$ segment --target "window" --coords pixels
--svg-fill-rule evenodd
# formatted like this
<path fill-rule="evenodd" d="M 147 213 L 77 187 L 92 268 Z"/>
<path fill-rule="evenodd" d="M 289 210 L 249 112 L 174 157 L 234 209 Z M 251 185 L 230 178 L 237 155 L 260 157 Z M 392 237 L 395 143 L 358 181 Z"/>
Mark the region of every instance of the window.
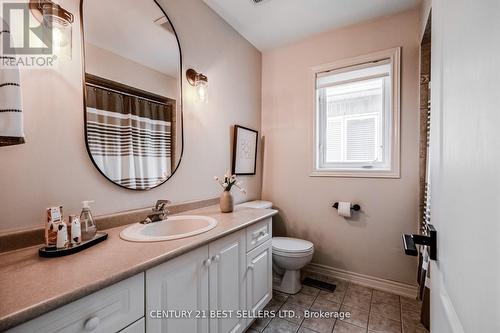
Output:
<path fill-rule="evenodd" d="M 315 109 L 314 166 L 312 176 L 384 177 L 399 177 L 399 48 L 393 50 L 385 51 L 336 64 L 331 64 L 314 69 L 315 95 Z"/>

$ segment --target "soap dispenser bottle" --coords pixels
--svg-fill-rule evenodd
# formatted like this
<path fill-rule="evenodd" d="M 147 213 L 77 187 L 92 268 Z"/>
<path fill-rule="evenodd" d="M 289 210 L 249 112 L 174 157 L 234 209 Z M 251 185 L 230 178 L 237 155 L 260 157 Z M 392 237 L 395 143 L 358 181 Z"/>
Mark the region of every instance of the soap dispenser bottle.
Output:
<path fill-rule="evenodd" d="M 82 241 L 90 240 L 94 238 L 97 231 L 97 228 L 91 213 L 89 204 L 95 201 L 82 201 L 83 207 L 80 215 L 80 219 L 81 233 Z"/>

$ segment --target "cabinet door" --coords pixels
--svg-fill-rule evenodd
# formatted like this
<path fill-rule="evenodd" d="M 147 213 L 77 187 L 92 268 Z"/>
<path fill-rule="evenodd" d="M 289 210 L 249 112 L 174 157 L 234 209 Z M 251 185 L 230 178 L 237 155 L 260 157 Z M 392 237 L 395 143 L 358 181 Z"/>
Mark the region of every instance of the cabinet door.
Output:
<path fill-rule="evenodd" d="M 146 332 L 178 333 L 182 332 L 199 333 L 208 333 L 208 320 L 206 316 L 208 311 L 208 246 L 204 246 L 146 271 Z"/>
<path fill-rule="evenodd" d="M 268 240 L 247 254 L 247 310 L 252 311 L 257 311 L 262 310 L 267 303 L 271 300 L 272 296 L 272 240 Z"/>
<path fill-rule="evenodd" d="M 210 333 L 235 333 L 244 331 L 246 324 L 246 319 L 242 318 L 237 318 L 237 311 L 246 309 L 246 279 L 245 275 L 246 265 L 246 234 L 244 229 L 209 244 L 209 252 L 211 263 L 209 271 L 210 291 L 210 309 L 211 313 L 210 326 Z M 229 310 L 234 312 L 224 312 Z M 214 311 L 222 311 L 217 313 Z"/>
<path fill-rule="evenodd" d="M 145 333 L 145 322 L 144 318 L 141 318 L 141 319 L 135 322 L 129 326 L 118 332 L 121 333 Z"/>

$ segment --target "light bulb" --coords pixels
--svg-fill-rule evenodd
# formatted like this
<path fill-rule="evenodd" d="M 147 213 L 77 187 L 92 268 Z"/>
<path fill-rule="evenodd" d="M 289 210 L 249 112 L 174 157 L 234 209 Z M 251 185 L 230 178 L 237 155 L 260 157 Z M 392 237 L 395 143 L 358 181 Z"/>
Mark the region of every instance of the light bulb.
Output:
<path fill-rule="evenodd" d="M 72 36 L 72 31 L 71 24 L 73 21 L 73 15 L 69 12 L 65 10 L 57 4 L 47 0 L 45 0 L 41 5 L 40 9 L 42 14 L 42 21 L 47 30 L 52 31 L 52 44 L 54 53 L 60 55 L 65 55 L 71 58 Z"/>
<path fill-rule="evenodd" d="M 186 72 L 186 77 L 189 84 L 195 88 L 194 92 L 196 96 L 197 102 L 207 103 L 208 99 L 208 80 L 207 76 L 206 76 L 201 73 L 199 73 L 194 70 L 190 68 Z"/>
<path fill-rule="evenodd" d="M 197 80 L 195 83 L 196 90 L 199 102 L 206 103 L 207 103 L 208 99 L 208 85 L 206 81 L 201 80 Z"/>
<path fill-rule="evenodd" d="M 52 28 L 53 40 L 53 45 L 57 47 L 64 47 L 69 44 L 68 43 L 69 41 L 66 35 L 61 29 L 54 27 Z"/>

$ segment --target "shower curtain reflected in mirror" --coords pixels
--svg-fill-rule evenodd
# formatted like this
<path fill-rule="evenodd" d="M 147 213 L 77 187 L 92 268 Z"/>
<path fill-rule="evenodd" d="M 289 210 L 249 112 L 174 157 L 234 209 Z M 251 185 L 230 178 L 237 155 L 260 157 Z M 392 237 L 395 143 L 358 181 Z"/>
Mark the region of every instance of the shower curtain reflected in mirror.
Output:
<path fill-rule="evenodd" d="M 163 182 L 171 175 L 173 158 L 172 143 L 173 138 L 172 123 L 175 119 L 175 101 L 167 98 L 164 102 L 154 101 L 135 96 L 115 90 L 98 87 L 86 83 L 86 118 L 87 144 L 94 161 L 101 172 L 114 182 L 125 187 L 135 189 L 149 189 Z"/>

